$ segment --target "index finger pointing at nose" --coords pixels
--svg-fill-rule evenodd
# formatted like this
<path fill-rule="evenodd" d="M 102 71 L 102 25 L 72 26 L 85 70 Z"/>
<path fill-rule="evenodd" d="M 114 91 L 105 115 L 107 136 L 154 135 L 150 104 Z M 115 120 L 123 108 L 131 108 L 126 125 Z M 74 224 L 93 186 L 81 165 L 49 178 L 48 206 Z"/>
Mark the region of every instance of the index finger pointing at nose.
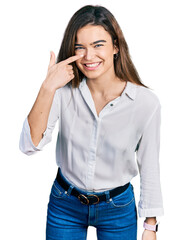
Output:
<path fill-rule="evenodd" d="M 84 56 L 83 53 L 82 55 L 78 55 L 72 56 L 65 60 L 63 62 L 67 64 L 71 63 L 75 61 Z"/>

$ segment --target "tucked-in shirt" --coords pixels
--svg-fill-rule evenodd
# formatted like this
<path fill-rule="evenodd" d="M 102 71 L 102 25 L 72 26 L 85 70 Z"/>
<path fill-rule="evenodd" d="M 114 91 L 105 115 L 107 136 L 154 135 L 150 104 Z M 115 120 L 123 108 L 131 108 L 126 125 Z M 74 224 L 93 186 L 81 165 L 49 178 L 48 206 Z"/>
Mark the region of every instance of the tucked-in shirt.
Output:
<path fill-rule="evenodd" d="M 68 84 L 56 91 L 54 97 L 48 120 L 47 127 L 38 146 L 35 147 L 31 139 L 30 128 L 26 117 L 20 137 L 20 150 L 26 154 L 30 155 L 43 149 L 46 144 L 51 141 L 52 136 L 52 132 L 58 119 L 59 121 L 59 128 L 56 146 L 56 163 L 61 169 L 62 173 L 69 182 L 83 190 L 97 192 L 105 191 L 126 184 L 139 173 L 140 175 L 140 199 L 138 203 L 138 213 L 140 217 L 147 217 L 160 216 L 164 214 L 160 179 L 159 152 L 160 148 L 161 105 L 158 97 L 153 91 L 147 88 L 128 81 L 124 90 L 120 96 L 111 101 L 97 114 L 94 102 L 90 91 L 87 84 L 87 80 L 84 77 L 78 88 L 72 88 L 71 84 Z"/>

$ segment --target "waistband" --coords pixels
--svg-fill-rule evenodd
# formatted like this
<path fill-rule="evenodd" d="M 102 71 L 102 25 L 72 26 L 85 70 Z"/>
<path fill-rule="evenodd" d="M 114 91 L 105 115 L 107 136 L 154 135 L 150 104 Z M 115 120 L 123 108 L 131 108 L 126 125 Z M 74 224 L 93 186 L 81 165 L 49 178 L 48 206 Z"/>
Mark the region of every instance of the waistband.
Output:
<path fill-rule="evenodd" d="M 96 193 L 89 194 L 85 191 L 79 190 L 80 189 L 76 187 L 71 184 L 63 175 L 60 168 L 58 168 L 56 179 L 58 183 L 65 191 L 69 191 L 71 195 L 72 195 L 78 198 L 81 203 L 87 205 L 92 204 L 96 204 L 102 201 L 110 200 L 107 198 L 111 198 L 118 195 L 122 193 L 129 187 L 130 183 L 130 182 L 122 186 L 117 187 L 110 190 L 105 191 L 101 193 L 96 192 Z"/>

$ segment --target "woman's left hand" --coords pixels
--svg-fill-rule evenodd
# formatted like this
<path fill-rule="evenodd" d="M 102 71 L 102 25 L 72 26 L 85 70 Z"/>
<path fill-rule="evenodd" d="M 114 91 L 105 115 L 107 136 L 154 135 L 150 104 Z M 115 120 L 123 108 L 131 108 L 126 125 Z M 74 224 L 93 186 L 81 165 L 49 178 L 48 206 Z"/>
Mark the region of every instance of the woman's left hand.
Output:
<path fill-rule="evenodd" d="M 157 239 L 156 236 L 156 232 L 148 230 L 145 229 L 142 235 L 142 240 L 156 240 Z"/>

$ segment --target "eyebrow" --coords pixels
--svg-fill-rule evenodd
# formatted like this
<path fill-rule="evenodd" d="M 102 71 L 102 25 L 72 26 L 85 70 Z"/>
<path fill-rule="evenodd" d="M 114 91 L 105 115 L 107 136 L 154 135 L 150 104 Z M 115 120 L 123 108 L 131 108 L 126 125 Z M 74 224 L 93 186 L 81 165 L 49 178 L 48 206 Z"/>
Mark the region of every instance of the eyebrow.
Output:
<path fill-rule="evenodd" d="M 92 43 L 89 44 L 92 45 L 96 44 L 100 42 L 106 42 L 106 40 L 98 40 Z M 81 44 L 77 44 L 76 42 L 75 46 L 84 46 Z"/>

